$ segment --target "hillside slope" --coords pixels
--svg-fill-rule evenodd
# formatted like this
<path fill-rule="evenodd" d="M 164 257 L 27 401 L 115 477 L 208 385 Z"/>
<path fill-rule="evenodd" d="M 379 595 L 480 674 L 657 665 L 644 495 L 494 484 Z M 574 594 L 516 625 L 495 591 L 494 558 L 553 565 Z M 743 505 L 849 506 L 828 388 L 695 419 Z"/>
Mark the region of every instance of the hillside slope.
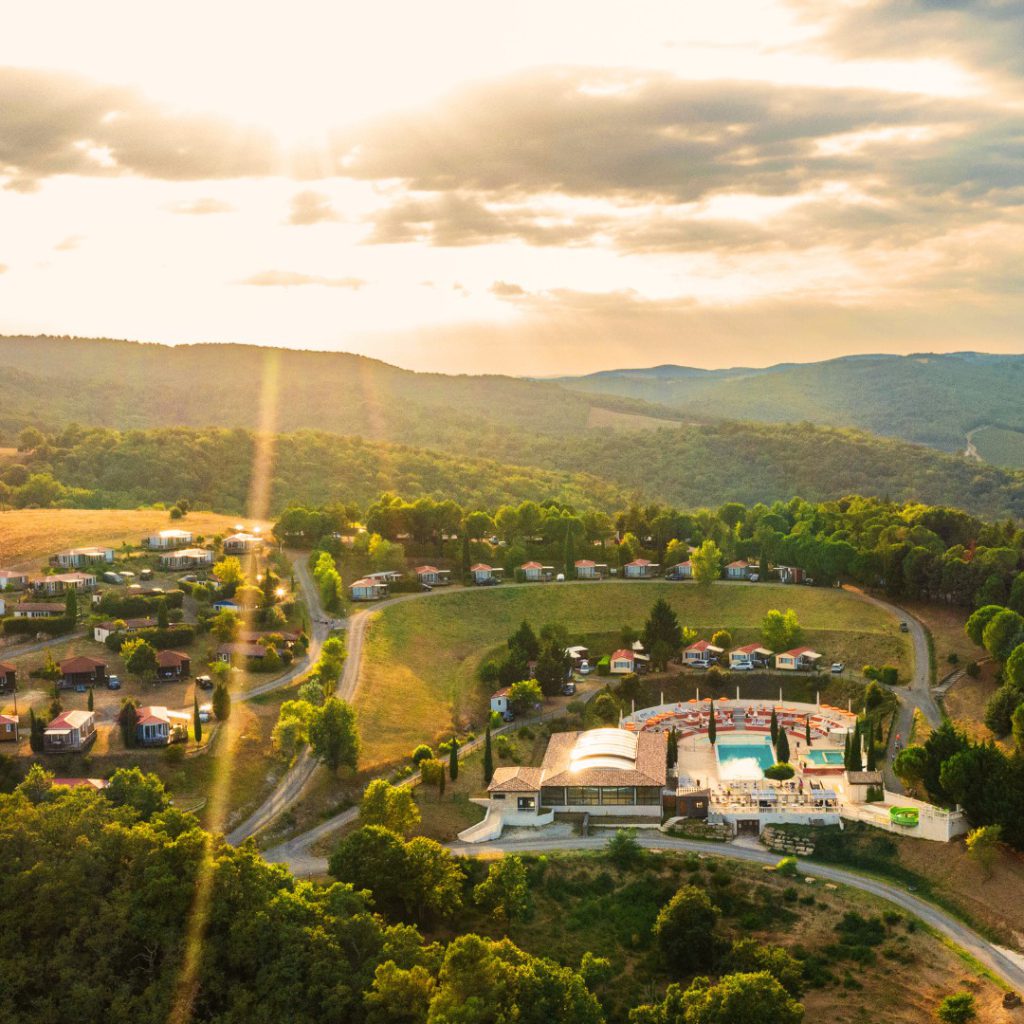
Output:
<path fill-rule="evenodd" d="M 1019 400 L 1024 384 L 1024 356 L 1002 356 L 971 353 L 894 356 L 888 355 L 854 356 L 810 364 L 783 364 L 763 369 L 738 368 L 712 371 L 674 366 L 604 372 L 581 377 L 557 379 L 563 386 L 590 394 L 625 397 L 664 404 L 688 416 L 719 416 L 761 422 L 804 420 L 825 425 L 852 426 L 950 451 L 963 451 L 967 430 L 984 423 L 1024 429 L 1024 407 Z"/>

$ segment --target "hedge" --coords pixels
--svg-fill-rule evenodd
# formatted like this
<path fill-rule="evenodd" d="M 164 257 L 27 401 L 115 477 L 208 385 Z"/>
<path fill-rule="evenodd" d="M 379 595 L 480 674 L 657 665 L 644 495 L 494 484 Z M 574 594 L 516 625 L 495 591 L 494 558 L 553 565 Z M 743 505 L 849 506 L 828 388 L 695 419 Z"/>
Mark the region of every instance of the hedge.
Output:
<path fill-rule="evenodd" d="M 165 600 L 168 610 L 182 607 L 184 593 L 180 590 L 172 590 L 163 594 L 135 595 L 107 592 L 101 598 L 96 608 L 99 613 L 111 619 L 128 618 L 154 617 L 157 605 L 161 599 Z"/>
<path fill-rule="evenodd" d="M 39 633 L 55 636 L 72 631 L 76 624 L 71 620 L 62 616 L 57 618 L 32 618 L 10 617 L 2 620 L 2 632 L 6 635 L 26 635 L 33 636 Z"/>
<path fill-rule="evenodd" d="M 162 629 L 155 627 L 150 627 L 139 629 L 132 633 L 113 633 L 107 637 L 105 643 L 108 648 L 115 653 L 119 652 L 123 644 L 129 640 L 142 639 L 147 641 L 157 650 L 171 649 L 189 645 L 195 640 L 195 629 L 190 625 L 177 625 Z"/>
<path fill-rule="evenodd" d="M 610 675 L 610 657 L 606 655 L 599 660 L 596 667 L 598 676 L 606 676 Z"/>

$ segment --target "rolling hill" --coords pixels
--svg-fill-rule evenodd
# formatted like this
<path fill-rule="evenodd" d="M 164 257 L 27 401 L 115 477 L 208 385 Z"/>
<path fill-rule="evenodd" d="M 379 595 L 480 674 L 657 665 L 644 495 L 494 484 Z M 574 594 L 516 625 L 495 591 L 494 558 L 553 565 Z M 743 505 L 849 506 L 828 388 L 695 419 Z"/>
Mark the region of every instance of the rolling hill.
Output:
<path fill-rule="evenodd" d="M 782 364 L 762 369 L 740 368 L 710 371 L 672 365 L 602 372 L 552 381 L 581 393 L 637 399 L 664 405 L 688 417 L 724 417 L 761 422 L 807 421 L 823 425 L 850 426 L 950 451 L 963 451 L 969 429 L 988 424 L 1024 430 L 1024 408 L 1020 401 L 1024 380 L 1024 356 L 1001 356 L 966 352 L 953 354 L 851 356 L 812 364 Z"/>

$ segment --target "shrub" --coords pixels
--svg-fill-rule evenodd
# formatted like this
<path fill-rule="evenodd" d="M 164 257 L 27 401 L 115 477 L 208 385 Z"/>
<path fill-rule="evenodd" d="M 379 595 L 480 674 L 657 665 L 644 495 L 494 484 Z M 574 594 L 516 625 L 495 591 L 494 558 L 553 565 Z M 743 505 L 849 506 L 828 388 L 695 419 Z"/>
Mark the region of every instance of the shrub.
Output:
<path fill-rule="evenodd" d="M 411 760 L 414 765 L 419 765 L 422 760 L 433 758 L 434 753 L 431 747 L 426 744 L 421 744 L 416 747 L 411 756 Z"/>
<path fill-rule="evenodd" d="M 495 738 L 495 746 L 498 756 L 503 759 L 509 759 L 513 757 L 515 752 L 515 748 L 510 738 L 506 735 L 502 734 Z"/>
<path fill-rule="evenodd" d="M 889 686 L 895 686 L 898 682 L 898 670 L 895 666 L 889 665 L 884 665 L 879 671 L 879 677 L 881 682 Z"/>
<path fill-rule="evenodd" d="M 788 856 L 781 859 L 777 864 L 775 868 L 776 873 L 788 877 L 796 877 L 798 869 L 797 866 L 797 861 L 795 857 Z"/>
<path fill-rule="evenodd" d="M 959 657 L 957 652 L 950 652 L 947 658 L 947 662 L 951 665 L 957 665 L 959 662 Z"/>
<path fill-rule="evenodd" d="M 967 664 L 965 671 L 970 678 L 977 678 L 980 674 L 980 667 L 977 662 L 972 661 Z"/>
<path fill-rule="evenodd" d="M 621 828 L 617 830 L 609 841 L 606 850 L 607 857 L 621 869 L 630 869 L 643 859 L 643 850 L 638 841 L 636 829 Z"/>
<path fill-rule="evenodd" d="M 683 885 L 659 913 L 653 931 L 664 960 L 675 973 L 688 974 L 700 969 L 712 966 L 716 955 L 715 930 L 720 912 L 703 889 L 690 885 Z"/>
<path fill-rule="evenodd" d="M 977 1018 L 974 996 L 966 992 L 961 992 L 944 998 L 940 1004 L 936 1012 L 937 1019 L 945 1024 L 968 1024 Z"/>
<path fill-rule="evenodd" d="M 877 681 L 873 680 L 867 684 L 865 691 L 865 709 L 872 710 L 878 707 L 884 701 L 885 695 L 883 690 Z"/>
<path fill-rule="evenodd" d="M 790 763 L 776 763 L 765 770 L 764 774 L 766 778 L 777 780 L 786 780 L 792 778 L 796 771 Z"/>
<path fill-rule="evenodd" d="M 604 656 L 597 662 L 597 674 L 601 676 L 610 676 L 610 656 Z"/>

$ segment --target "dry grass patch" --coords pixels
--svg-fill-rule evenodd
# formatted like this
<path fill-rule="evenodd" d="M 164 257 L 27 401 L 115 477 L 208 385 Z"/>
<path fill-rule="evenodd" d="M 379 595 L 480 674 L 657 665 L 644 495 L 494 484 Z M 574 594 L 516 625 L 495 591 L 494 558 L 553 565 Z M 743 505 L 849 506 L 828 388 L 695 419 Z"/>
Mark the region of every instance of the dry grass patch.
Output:
<path fill-rule="evenodd" d="M 249 528 L 258 526 L 266 532 L 272 524 L 265 521 L 251 520 L 208 512 L 191 512 L 182 520 L 171 520 L 166 510 L 76 509 L 24 509 L 0 512 L 0 536 L 3 540 L 2 553 L 5 568 L 31 569 L 61 548 L 83 546 L 106 546 L 119 547 L 125 542 L 136 546 L 144 535 L 163 529 L 180 528 L 209 537 L 234 532 L 235 525 L 241 523 Z"/>

